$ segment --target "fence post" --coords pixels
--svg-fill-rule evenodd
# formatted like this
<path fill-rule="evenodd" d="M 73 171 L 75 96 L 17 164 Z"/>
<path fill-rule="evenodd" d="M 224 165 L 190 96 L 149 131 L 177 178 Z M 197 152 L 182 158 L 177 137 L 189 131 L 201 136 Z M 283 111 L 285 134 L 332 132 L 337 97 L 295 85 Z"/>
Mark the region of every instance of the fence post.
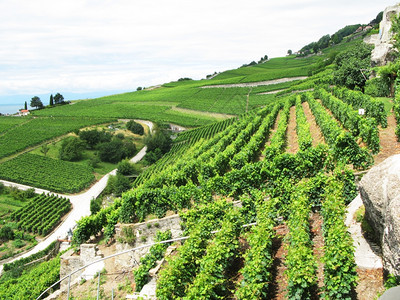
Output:
<path fill-rule="evenodd" d="M 71 274 L 69 274 L 68 285 L 67 300 L 69 300 L 70 296 L 70 286 L 71 278 Z"/>
<path fill-rule="evenodd" d="M 99 300 L 99 296 L 100 282 L 100 278 L 101 274 L 99 270 L 98 275 L 98 280 L 97 295 L 97 300 Z"/>

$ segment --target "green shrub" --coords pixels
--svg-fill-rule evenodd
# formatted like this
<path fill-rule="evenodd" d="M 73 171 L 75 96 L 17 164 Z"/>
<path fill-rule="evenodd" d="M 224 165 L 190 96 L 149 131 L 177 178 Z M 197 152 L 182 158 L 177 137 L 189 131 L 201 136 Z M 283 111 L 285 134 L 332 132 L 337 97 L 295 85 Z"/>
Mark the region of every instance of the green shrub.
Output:
<path fill-rule="evenodd" d="M 365 94 L 369 95 L 373 97 L 388 97 L 390 93 L 390 84 L 388 81 L 381 77 L 376 77 L 366 81 L 365 88 Z"/>
<path fill-rule="evenodd" d="M 6 241 L 14 239 L 14 232 L 10 226 L 8 225 L 4 225 L 0 230 L 0 239 L 4 241 Z"/>
<path fill-rule="evenodd" d="M 144 134 L 144 129 L 142 125 L 132 120 L 126 124 L 127 129 L 131 131 L 131 132 L 135 134 L 142 135 Z"/>

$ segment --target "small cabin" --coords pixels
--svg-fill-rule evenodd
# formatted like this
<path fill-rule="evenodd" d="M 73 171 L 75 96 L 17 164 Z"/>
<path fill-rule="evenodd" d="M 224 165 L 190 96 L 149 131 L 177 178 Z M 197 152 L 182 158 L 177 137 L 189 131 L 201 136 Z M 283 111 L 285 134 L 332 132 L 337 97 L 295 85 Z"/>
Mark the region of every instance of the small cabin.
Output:
<path fill-rule="evenodd" d="M 18 113 L 18 116 L 26 116 L 30 114 L 29 110 L 22 109 L 22 111 L 21 109 Z"/>

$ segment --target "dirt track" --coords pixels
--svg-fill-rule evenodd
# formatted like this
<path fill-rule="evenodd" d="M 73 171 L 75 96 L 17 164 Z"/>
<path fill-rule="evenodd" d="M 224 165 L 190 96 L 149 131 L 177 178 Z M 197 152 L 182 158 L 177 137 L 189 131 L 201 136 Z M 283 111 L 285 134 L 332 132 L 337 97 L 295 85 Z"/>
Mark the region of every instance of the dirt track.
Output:
<path fill-rule="evenodd" d="M 303 80 L 309 77 L 305 76 L 300 76 L 302 77 L 297 77 L 283 78 L 272 80 L 256 82 L 244 83 L 231 84 L 215 85 L 211 85 L 200 87 L 203 88 L 224 88 L 245 87 L 252 87 L 269 85 L 287 82 L 298 80 Z"/>

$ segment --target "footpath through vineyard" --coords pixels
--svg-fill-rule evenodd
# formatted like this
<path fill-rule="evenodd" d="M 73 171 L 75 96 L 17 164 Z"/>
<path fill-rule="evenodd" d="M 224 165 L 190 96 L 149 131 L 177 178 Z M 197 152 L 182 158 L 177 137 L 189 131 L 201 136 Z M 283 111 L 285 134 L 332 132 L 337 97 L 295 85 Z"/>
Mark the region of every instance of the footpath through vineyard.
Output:
<path fill-rule="evenodd" d="M 290 153 L 294 154 L 299 150 L 297 134 L 296 133 L 296 108 L 297 107 L 293 106 L 290 108 L 289 123 L 288 121 L 287 136 L 287 152 Z"/>
<path fill-rule="evenodd" d="M 270 290 L 272 299 L 285 299 L 287 295 L 288 280 L 287 275 L 286 258 L 289 246 L 286 241 L 288 232 L 287 224 L 283 224 L 275 227 L 277 236 L 275 239 L 273 273 L 273 279 Z M 317 281 L 317 286 L 311 299 L 320 299 L 322 295 L 324 283 L 324 265 L 323 261 L 324 251 L 324 238 L 322 232 L 322 227 L 323 221 L 320 214 L 315 212 L 310 215 L 310 227 L 312 243 L 312 249 L 317 265 L 316 273 Z M 359 277 L 357 286 L 355 292 L 357 299 L 370 299 L 383 290 L 383 273 L 381 268 L 376 269 L 372 268 L 367 269 L 357 267 L 357 273 Z M 375 156 L 375 163 L 378 163 L 390 156 L 400 152 L 400 145 L 394 131 L 396 123 L 393 114 L 388 117 L 388 128 L 380 128 L 379 134 L 381 146 L 381 152 Z M 303 102 L 302 104 L 305 115 L 310 127 L 310 132 L 312 136 L 312 141 L 313 147 L 321 143 L 325 143 L 322 133 L 309 106 L 308 102 Z M 298 150 L 298 139 L 296 131 L 296 117 L 293 106 L 290 111 L 290 118 L 288 122 L 287 135 L 287 152 L 295 154 Z M 340 124 L 333 116 L 331 111 L 328 108 L 327 111 L 338 124 Z"/>
<path fill-rule="evenodd" d="M 387 158 L 395 154 L 400 154 L 400 144 L 397 140 L 397 137 L 395 133 L 396 123 L 395 117 L 392 112 L 387 118 L 388 124 L 387 128 L 379 128 L 379 134 L 381 149 L 379 153 L 374 157 L 375 164 L 379 164 Z"/>
<path fill-rule="evenodd" d="M 314 115 L 313 115 L 309 106 L 308 102 L 303 102 L 302 104 L 305 115 L 310 126 L 310 131 L 312 138 L 312 143 L 313 147 L 314 147 L 319 144 L 324 143 L 324 139 L 319 127 L 316 122 L 315 119 Z"/>

